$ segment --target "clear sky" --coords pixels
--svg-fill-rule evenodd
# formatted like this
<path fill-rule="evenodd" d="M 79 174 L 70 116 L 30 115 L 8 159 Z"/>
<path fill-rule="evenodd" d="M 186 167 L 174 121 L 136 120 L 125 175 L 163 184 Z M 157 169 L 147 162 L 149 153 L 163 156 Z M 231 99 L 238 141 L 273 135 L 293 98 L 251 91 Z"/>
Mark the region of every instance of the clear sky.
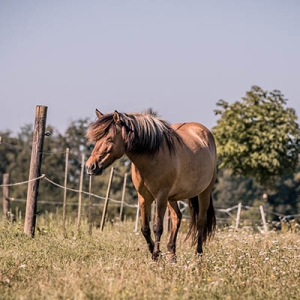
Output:
<path fill-rule="evenodd" d="M 25 124 L 33 124 L 36 104 L 48 106 L 47 124 L 55 126 L 62 134 L 72 120 L 88 117 L 94 119 L 95 107 L 104 113 L 116 110 L 123 112 L 140 112 L 150 107 L 169 122 L 194 121 L 200 122 L 210 128 L 216 124 L 217 117 L 213 113 L 219 98 L 231 102 L 238 100 L 255 84 L 266 90 L 280 89 L 288 100 L 288 106 L 295 108 L 300 117 L 300 0 L 222 0 L 218 1 L 186 0 L 111 0 L 85 1 L 47 0 L 0 0 L 0 131 L 8 129 L 15 133 Z"/>

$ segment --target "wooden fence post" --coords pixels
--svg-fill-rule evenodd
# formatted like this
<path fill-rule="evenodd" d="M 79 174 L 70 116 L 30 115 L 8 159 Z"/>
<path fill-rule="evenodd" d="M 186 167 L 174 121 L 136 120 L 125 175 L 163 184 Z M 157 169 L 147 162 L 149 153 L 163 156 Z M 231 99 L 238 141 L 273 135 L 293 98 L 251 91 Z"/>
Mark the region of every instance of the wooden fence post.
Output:
<path fill-rule="evenodd" d="M 156 206 L 156 201 L 153 201 L 152 205 L 151 206 L 151 218 L 150 218 L 153 223 L 154 223 L 155 218 Z"/>
<path fill-rule="evenodd" d="M 89 209 L 88 214 L 89 230 L 89 235 L 92 235 L 92 226 L 93 224 L 92 219 L 93 203 L 91 195 L 92 189 L 92 176 L 89 176 Z"/>
<path fill-rule="evenodd" d="M 265 235 L 268 231 L 268 229 L 266 221 L 265 216 L 264 210 L 262 205 L 260 205 L 260 211 L 262 219 L 264 231 Z"/>
<path fill-rule="evenodd" d="M 7 173 L 3 174 L 3 213 L 8 219 L 9 217 L 10 208 L 9 191 L 9 186 L 8 188 L 9 180 L 9 175 L 10 174 Z"/>
<path fill-rule="evenodd" d="M 86 155 L 82 154 L 81 170 L 80 181 L 79 193 L 78 204 L 78 212 L 77 229 L 77 233 L 79 236 L 80 229 L 81 217 L 82 199 L 82 189 L 83 185 L 84 167 L 85 156 Z"/>
<path fill-rule="evenodd" d="M 140 209 L 139 203 L 137 204 L 136 219 L 134 232 L 137 232 L 138 230 L 139 217 Z"/>
<path fill-rule="evenodd" d="M 65 168 L 64 183 L 64 188 L 63 205 L 63 235 L 66 239 L 66 224 L 65 226 L 66 220 L 66 206 L 67 184 L 68 170 L 69 152 L 69 148 L 66 148 Z"/>
<path fill-rule="evenodd" d="M 36 106 L 35 124 L 34 127 L 32 148 L 30 166 L 28 187 L 27 194 L 26 209 L 24 229 L 24 232 L 34 238 L 36 222 L 37 198 L 38 194 L 39 180 L 33 180 L 41 175 L 40 172 L 41 167 L 43 146 L 45 131 L 47 111 L 47 106 Z"/>
<path fill-rule="evenodd" d="M 164 217 L 163 224 L 164 232 L 167 233 L 169 232 L 170 218 L 170 213 L 168 208 L 167 206 L 166 211 Z"/>
<path fill-rule="evenodd" d="M 127 179 L 127 173 L 125 173 L 124 177 L 123 186 L 122 195 L 120 208 L 120 212 L 119 216 L 120 222 L 123 220 L 123 212 L 124 202 L 125 194 Z"/>
<path fill-rule="evenodd" d="M 242 204 L 240 203 L 239 202 L 238 207 L 236 221 L 235 231 L 237 231 L 239 226 L 240 216 Z"/>
<path fill-rule="evenodd" d="M 107 210 L 109 199 L 110 192 L 111 188 L 111 184 L 113 179 L 114 172 L 114 168 L 112 166 L 109 181 L 109 182 L 106 195 L 105 201 L 103 209 L 101 222 L 100 226 L 100 230 L 103 231 L 105 223 L 105 221 Z"/>

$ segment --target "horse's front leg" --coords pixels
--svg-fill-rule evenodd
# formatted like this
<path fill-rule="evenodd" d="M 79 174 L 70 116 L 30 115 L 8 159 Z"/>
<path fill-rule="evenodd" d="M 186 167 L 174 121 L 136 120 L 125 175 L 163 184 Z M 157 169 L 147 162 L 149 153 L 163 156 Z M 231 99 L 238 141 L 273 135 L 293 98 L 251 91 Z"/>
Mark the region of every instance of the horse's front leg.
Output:
<path fill-rule="evenodd" d="M 153 201 L 153 199 L 144 199 L 139 193 L 138 196 L 138 200 L 140 208 L 141 218 L 141 230 L 143 235 L 146 240 L 150 253 L 153 254 L 154 247 L 154 243 L 151 237 L 150 221 L 151 215 L 151 205 Z"/>
<path fill-rule="evenodd" d="M 155 237 L 155 242 L 152 257 L 155 262 L 159 257 L 161 252 L 160 249 L 160 242 L 163 231 L 163 224 L 164 216 L 166 211 L 167 203 L 167 197 L 158 197 L 156 200 L 156 208 L 155 221 L 153 225 L 153 229 Z"/>
<path fill-rule="evenodd" d="M 174 202 L 168 202 L 168 207 L 170 211 L 170 215 L 172 223 L 172 227 L 170 236 L 169 241 L 167 245 L 168 253 L 168 259 L 173 262 L 176 262 L 176 243 L 177 237 L 181 222 L 182 216 L 182 214 L 180 210 L 176 201 L 172 201 Z"/>

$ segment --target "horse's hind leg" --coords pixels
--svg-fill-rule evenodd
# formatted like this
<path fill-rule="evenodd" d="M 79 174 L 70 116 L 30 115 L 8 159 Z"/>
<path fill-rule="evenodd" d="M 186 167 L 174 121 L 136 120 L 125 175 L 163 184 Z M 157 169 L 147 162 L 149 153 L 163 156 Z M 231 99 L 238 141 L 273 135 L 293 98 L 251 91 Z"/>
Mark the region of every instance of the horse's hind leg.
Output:
<path fill-rule="evenodd" d="M 145 200 L 139 193 L 138 196 L 138 200 L 140 208 L 141 218 L 141 229 L 142 233 L 145 238 L 148 245 L 149 250 L 152 255 L 153 253 L 154 247 L 154 243 L 151 237 L 150 221 L 151 215 L 151 205 L 153 201 L 151 200 Z"/>
<path fill-rule="evenodd" d="M 173 202 L 168 202 L 168 206 L 172 223 L 172 227 L 168 244 L 167 243 L 168 254 L 168 258 L 171 260 L 176 261 L 176 245 L 177 235 L 179 230 L 182 217 L 182 214 L 180 210 L 176 201 L 171 201 Z"/>

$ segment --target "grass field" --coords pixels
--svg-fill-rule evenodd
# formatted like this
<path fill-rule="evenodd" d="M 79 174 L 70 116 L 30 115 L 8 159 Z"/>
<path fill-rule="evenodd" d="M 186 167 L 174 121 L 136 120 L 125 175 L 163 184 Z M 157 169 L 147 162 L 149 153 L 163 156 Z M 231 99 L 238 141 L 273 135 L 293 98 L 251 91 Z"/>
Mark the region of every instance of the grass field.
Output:
<path fill-rule="evenodd" d="M 300 232 L 291 233 L 271 232 L 267 235 L 241 230 L 234 232 L 227 228 L 217 231 L 215 237 L 204 249 L 204 254 L 201 258 L 194 257 L 194 250 L 188 242 L 183 242 L 185 233 L 179 234 L 177 252 L 178 260 L 177 264 L 170 264 L 163 258 L 157 263 L 152 262 L 142 235 L 133 231 L 134 222 L 126 222 L 108 226 L 101 232 L 94 227 L 92 235 L 88 235 L 88 225 L 83 221 L 80 235 L 75 237 L 76 228 L 75 224 L 68 224 L 67 231 L 68 236 L 64 239 L 61 228 L 61 222 L 55 220 L 52 215 L 38 217 L 36 235 L 33 240 L 23 234 L 23 224 L 19 221 L 12 224 L 2 220 L 0 235 L 0 299 L 169 299 L 300 299 Z M 166 251 L 166 235 L 162 243 L 162 251 Z"/>

